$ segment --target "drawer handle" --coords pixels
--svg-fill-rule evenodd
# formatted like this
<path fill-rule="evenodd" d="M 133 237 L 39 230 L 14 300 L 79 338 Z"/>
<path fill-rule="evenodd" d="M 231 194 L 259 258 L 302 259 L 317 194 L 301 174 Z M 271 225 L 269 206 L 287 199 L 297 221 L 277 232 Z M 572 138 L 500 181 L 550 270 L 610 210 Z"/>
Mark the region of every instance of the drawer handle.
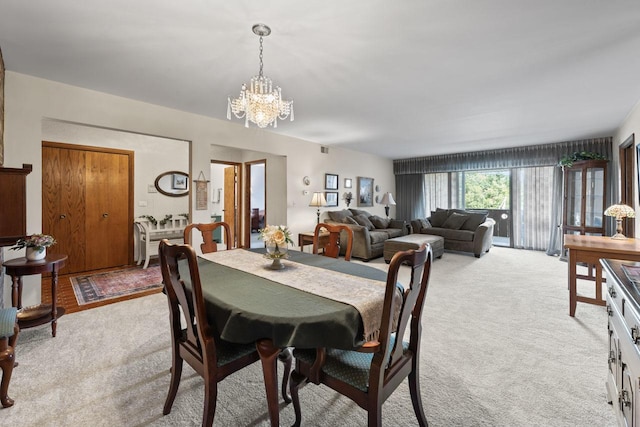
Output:
<path fill-rule="evenodd" d="M 636 326 L 635 326 L 631 328 L 631 335 L 632 339 L 636 345 L 639 343 L 640 339 L 640 329 Z"/>
<path fill-rule="evenodd" d="M 615 298 L 616 296 L 616 292 L 613 286 L 609 286 L 611 287 L 608 287 L 608 291 L 611 297 Z"/>
<path fill-rule="evenodd" d="M 616 362 L 616 356 L 614 351 L 612 349 L 609 354 L 609 356 L 608 360 L 609 364 L 615 364 Z"/>

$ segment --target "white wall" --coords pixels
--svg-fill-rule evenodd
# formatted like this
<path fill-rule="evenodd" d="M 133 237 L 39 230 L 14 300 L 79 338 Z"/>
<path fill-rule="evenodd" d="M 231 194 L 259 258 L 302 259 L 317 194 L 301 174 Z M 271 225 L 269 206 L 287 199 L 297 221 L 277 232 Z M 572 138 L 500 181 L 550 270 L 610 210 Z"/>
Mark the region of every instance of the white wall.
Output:
<path fill-rule="evenodd" d="M 160 174 L 170 171 L 178 171 L 189 173 L 189 142 L 114 130 L 86 126 L 46 119 L 42 121 L 42 139 L 48 141 L 79 145 L 103 147 L 129 150 L 134 151 L 134 217 L 149 214 L 161 220 L 167 214 L 189 213 L 189 196 L 177 197 L 169 197 L 155 190 L 155 180 Z"/>
<path fill-rule="evenodd" d="M 308 207 L 310 195 L 303 195 L 303 190 L 323 191 L 325 172 L 340 174 L 340 195 L 344 190 L 341 183 L 345 177 L 355 178 L 359 176 L 374 177 L 382 192 L 396 187 L 391 160 L 332 146 L 329 154 L 321 154 L 320 145 L 254 128 L 245 129 L 241 121 L 224 121 L 72 86 L 7 71 L 5 78 L 5 167 L 19 167 L 24 163 L 33 164 L 33 172 L 27 177 L 27 231 L 41 232 L 42 214 L 41 194 L 42 190 L 41 158 L 42 120 L 46 118 L 169 138 L 191 142 L 190 172 L 192 177 L 198 175 L 201 170 L 210 179 L 211 144 L 269 153 L 286 157 L 286 164 L 278 166 L 279 170 L 267 171 L 268 181 L 273 179 L 271 173 L 275 173 L 283 189 L 269 192 L 268 206 L 269 215 L 279 212 L 280 219 L 291 228 L 294 234 L 314 229 L 316 209 Z M 39 277 L 25 277 L 23 299 L 25 306 L 40 302 Z M 209 220 L 210 210 L 195 210 L 195 199 L 190 197 L 194 222 L 205 222 Z M 378 215 L 384 215 L 384 206 L 378 205 L 367 210 Z M 7 302 L 10 290 L 9 280 L 5 278 L 4 295 Z M 3 250 L 6 260 L 18 256 L 14 251 Z M 306 188 L 302 181 L 304 175 L 312 179 L 312 185 Z"/>

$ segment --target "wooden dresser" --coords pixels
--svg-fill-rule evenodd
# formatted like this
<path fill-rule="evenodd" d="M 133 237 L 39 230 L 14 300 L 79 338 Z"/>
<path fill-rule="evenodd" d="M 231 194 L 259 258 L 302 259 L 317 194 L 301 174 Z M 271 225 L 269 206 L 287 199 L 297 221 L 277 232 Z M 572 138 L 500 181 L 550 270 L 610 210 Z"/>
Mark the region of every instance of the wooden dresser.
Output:
<path fill-rule="evenodd" d="M 606 385 L 608 397 L 611 402 L 620 426 L 640 426 L 640 370 L 640 288 L 630 281 L 622 269 L 621 264 L 634 264 L 633 262 L 607 259 L 601 259 L 601 264 L 607 275 L 607 293 L 606 297 L 608 317 L 609 351 L 608 364 L 608 373 Z"/>

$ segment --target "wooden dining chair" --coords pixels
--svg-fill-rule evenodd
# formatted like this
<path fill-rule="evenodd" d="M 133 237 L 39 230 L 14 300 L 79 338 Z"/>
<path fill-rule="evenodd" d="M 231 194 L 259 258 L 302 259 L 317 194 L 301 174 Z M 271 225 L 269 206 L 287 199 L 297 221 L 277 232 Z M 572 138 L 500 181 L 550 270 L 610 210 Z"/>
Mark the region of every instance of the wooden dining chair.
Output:
<path fill-rule="evenodd" d="M 17 322 L 17 309 L 14 307 L 0 309 L 0 368 L 2 371 L 2 379 L 0 385 L 0 403 L 4 408 L 12 406 L 15 401 L 8 396 L 8 390 L 9 384 L 15 364 L 15 346 L 19 332 L 19 328 Z"/>
<path fill-rule="evenodd" d="M 301 422 L 301 411 L 298 392 L 299 388 L 308 382 L 325 385 L 352 400 L 368 412 L 368 426 L 382 426 L 381 408 L 384 402 L 407 377 L 415 415 L 420 426 L 428 426 L 420 395 L 419 370 L 421 331 L 421 318 L 427 290 L 432 260 L 432 252 L 430 246 L 423 245 L 420 249 L 397 252 L 392 259 L 387 276 L 386 289 L 379 340 L 368 342 L 355 351 L 334 349 L 294 350 L 296 365 L 290 381 L 290 385 L 296 419 L 294 426 L 299 426 Z M 406 284 L 401 305 L 394 303 L 399 268 L 404 262 L 411 267 L 410 283 Z M 409 343 L 401 340 L 408 325 L 410 329 Z M 398 313 L 397 326 L 394 330 L 394 316 Z"/>
<path fill-rule="evenodd" d="M 313 240 L 313 253 L 318 254 L 320 249 L 323 249 L 323 255 L 330 257 L 337 258 L 339 257 L 341 248 L 341 233 L 345 231 L 346 237 L 346 242 L 344 259 L 350 262 L 353 243 L 353 232 L 351 228 L 346 225 L 336 224 L 318 223 L 315 229 Z M 320 243 L 320 234 L 323 228 L 329 233 L 328 240 L 323 244 Z"/>
<path fill-rule="evenodd" d="M 168 299 L 170 318 L 172 345 L 172 360 L 170 388 L 164 406 L 163 415 L 169 414 L 178 390 L 184 360 L 204 378 L 205 394 L 202 426 L 211 426 L 214 418 L 217 398 L 217 384 L 229 375 L 257 361 L 259 357 L 255 344 L 237 344 L 224 341 L 218 336 L 214 325 L 210 324 L 206 312 L 196 255 L 192 247 L 188 245 L 171 245 L 167 239 L 160 241 L 159 252 L 162 275 Z M 190 294 L 179 274 L 178 262 L 188 264 L 189 276 L 188 280 L 191 284 Z M 181 325 L 181 319 L 187 325 L 184 330 Z"/>
<path fill-rule="evenodd" d="M 230 228 L 228 224 L 224 222 L 214 222 L 212 223 L 199 223 L 187 225 L 184 230 L 184 243 L 190 245 L 192 240 L 191 235 L 193 228 L 199 230 L 202 235 L 203 242 L 200 246 L 203 253 L 210 253 L 218 251 L 218 242 L 216 242 L 213 236 L 215 230 L 221 227 L 224 229 L 224 243 L 227 249 L 231 249 L 232 245 L 230 235 Z"/>

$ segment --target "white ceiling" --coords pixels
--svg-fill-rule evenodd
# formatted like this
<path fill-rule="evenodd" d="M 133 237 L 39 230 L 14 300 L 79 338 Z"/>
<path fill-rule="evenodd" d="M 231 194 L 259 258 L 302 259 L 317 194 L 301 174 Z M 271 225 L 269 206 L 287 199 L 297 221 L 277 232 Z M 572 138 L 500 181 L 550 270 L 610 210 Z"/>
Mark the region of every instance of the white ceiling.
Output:
<path fill-rule="evenodd" d="M 272 27 L 272 34 L 264 39 L 264 73 L 282 87 L 284 98 L 294 98 L 295 122 L 284 121 L 271 131 L 327 145 L 337 145 L 392 158 L 399 158 L 556 142 L 611 135 L 640 98 L 640 1 L 601 0 L 402 0 L 219 1 L 215 0 L 0 0 L 0 46 L 8 70 L 226 120 L 227 96 L 237 96 L 241 85 L 258 72 L 258 37 L 251 32 L 252 25 L 261 21 Z"/>

